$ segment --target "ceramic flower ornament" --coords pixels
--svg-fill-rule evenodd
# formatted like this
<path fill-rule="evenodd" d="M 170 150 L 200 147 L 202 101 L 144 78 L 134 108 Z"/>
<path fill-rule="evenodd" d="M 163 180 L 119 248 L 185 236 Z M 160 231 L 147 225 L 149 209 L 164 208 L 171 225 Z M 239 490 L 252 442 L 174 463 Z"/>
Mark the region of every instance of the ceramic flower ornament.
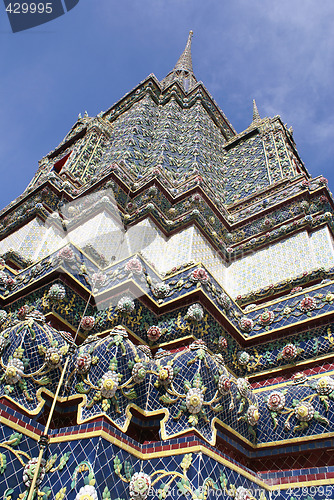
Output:
<path fill-rule="evenodd" d="M 150 476 L 142 472 L 138 472 L 133 475 L 130 482 L 130 498 L 136 500 L 144 500 L 148 497 L 151 485 L 151 481 Z"/>
<path fill-rule="evenodd" d="M 86 485 L 83 487 L 81 487 L 77 495 L 76 494 L 75 500 L 98 500 L 98 497 L 97 492 L 94 486 L 90 485 Z"/>

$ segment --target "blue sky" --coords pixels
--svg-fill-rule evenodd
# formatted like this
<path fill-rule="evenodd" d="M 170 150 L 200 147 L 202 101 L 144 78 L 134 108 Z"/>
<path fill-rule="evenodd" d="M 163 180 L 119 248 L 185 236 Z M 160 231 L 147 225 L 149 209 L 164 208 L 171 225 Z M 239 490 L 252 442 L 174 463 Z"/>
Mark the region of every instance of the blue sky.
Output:
<path fill-rule="evenodd" d="M 2 1 L 0 5 L 0 58 L 1 62 L 0 85 L 0 207 L 4 206 L 23 191 L 38 167 L 38 161 L 60 142 L 76 120 L 78 113 L 87 110 L 91 117 L 109 107 L 152 72 L 160 79 L 171 70 L 184 48 L 189 30 L 193 30 L 193 64 L 196 77 L 202 81 L 238 132 L 246 128 L 252 119 L 252 98 L 256 99 L 261 117 L 280 114 L 283 121 L 294 128 L 294 137 L 301 157 L 313 177 L 323 173 L 329 180 L 332 190 L 334 185 L 333 161 L 334 145 L 333 87 L 334 75 L 334 0 L 279 0 L 162 0 L 80 0 L 79 4 L 67 14 L 43 26 L 12 34 Z"/>

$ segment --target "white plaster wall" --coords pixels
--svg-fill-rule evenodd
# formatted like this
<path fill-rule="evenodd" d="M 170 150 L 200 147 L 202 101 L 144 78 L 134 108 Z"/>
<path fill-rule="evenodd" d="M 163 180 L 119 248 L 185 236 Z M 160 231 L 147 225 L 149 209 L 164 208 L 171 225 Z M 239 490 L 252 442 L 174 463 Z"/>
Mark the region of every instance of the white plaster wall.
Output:
<path fill-rule="evenodd" d="M 279 242 L 271 245 L 231 264 L 228 270 L 227 290 L 234 296 L 241 294 L 245 294 L 263 287 L 276 283 L 285 279 L 296 277 L 306 271 L 316 270 L 320 267 L 329 267 L 334 265 L 334 260 L 333 245 L 327 228 L 323 228 L 309 235 L 307 231 L 304 231 Z"/>
<path fill-rule="evenodd" d="M 198 229 L 195 227 L 193 228 L 194 232 L 193 241 L 191 254 L 191 258 L 196 262 L 201 262 L 210 272 L 222 287 L 226 286 L 227 273 L 226 275 L 226 265 L 212 245 L 209 244 L 205 238 Z"/>
<path fill-rule="evenodd" d="M 313 254 L 314 264 L 316 268 L 323 267 L 328 268 L 334 265 L 334 258 L 333 239 L 327 226 L 326 226 L 310 234 L 310 241 Z"/>
<path fill-rule="evenodd" d="M 3 239 L 0 243 L 0 253 L 3 254 L 12 249 L 21 254 L 24 259 L 34 259 L 36 252 L 44 238 L 46 232 L 45 223 L 38 218 L 36 218 L 31 221 L 13 233 Z"/>
<path fill-rule="evenodd" d="M 191 226 L 168 238 L 163 234 L 149 218 L 138 223 L 126 232 L 108 212 L 103 211 L 83 223 L 78 227 L 67 233 L 60 230 L 53 224 L 46 226 L 44 222 L 36 218 L 4 239 L 0 243 L 0 254 L 12 249 L 21 253 L 23 257 L 37 261 L 49 255 L 70 241 L 80 248 L 89 243 L 109 260 L 114 256 L 117 261 L 135 253 L 141 252 L 144 258 L 154 265 L 158 272 L 164 273 L 177 266 L 188 263 L 192 260 L 203 264 L 223 288 L 234 297 L 240 294 L 245 294 L 286 279 L 295 277 L 307 271 L 334 266 L 334 251 L 333 240 L 327 226 L 319 229 L 310 234 L 306 230 L 231 263 L 228 268 L 215 250 L 195 226 Z"/>

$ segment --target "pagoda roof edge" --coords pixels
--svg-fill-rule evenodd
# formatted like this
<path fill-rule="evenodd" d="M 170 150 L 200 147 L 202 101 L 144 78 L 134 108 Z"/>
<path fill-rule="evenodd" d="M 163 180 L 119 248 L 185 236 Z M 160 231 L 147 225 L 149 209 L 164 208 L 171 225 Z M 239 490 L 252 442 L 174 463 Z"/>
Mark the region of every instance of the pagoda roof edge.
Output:
<path fill-rule="evenodd" d="M 102 113 L 102 118 L 109 114 L 112 109 L 123 100 L 130 96 L 133 93 L 145 84 L 150 80 L 154 80 L 153 81 L 159 89 L 160 91 L 162 88 L 160 82 L 157 78 L 153 73 L 150 73 L 147 77 L 140 82 L 134 87 L 111 105 L 107 110 Z"/>

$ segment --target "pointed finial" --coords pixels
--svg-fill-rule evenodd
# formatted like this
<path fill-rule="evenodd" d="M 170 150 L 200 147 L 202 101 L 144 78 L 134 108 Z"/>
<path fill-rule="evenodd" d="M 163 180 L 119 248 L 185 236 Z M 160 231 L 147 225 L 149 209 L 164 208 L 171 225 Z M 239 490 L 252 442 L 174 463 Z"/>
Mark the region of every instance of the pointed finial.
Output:
<path fill-rule="evenodd" d="M 191 50 L 191 44 L 193 33 L 193 31 L 190 31 L 189 34 L 186 46 L 183 52 L 177 62 L 174 68 L 174 71 L 186 71 L 192 73 L 193 71 L 192 63 Z"/>
<path fill-rule="evenodd" d="M 79 121 L 82 117 L 81 113 L 79 113 L 78 115 L 78 119 Z"/>
<path fill-rule="evenodd" d="M 256 103 L 255 99 L 253 99 L 253 122 L 255 122 L 261 120 L 258 109 Z"/>
<path fill-rule="evenodd" d="M 185 49 L 179 58 L 174 68 L 161 82 L 164 88 L 166 87 L 175 81 L 179 82 L 187 92 L 193 88 L 197 81 L 195 76 L 193 73 L 192 61 L 191 50 L 191 44 L 193 33 L 193 31 L 190 31 L 189 34 Z"/>

